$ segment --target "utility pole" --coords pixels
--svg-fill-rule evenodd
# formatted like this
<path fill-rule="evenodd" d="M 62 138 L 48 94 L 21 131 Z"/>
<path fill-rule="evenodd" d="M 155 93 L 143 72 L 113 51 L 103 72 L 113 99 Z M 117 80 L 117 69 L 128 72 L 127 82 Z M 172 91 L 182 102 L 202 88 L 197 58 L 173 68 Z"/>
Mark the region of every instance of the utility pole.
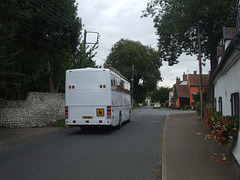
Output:
<path fill-rule="evenodd" d="M 134 90 L 134 63 L 132 66 L 132 87 L 131 94 L 132 106 L 132 110 L 134 105 L 134 104 L 133 100 L 134 102 L 133 98 Z"/>
<path fill-rule="evenodd" d="M 84 30 L 84 36 L 83 45 L 82 60 L 82 68 L 84 68 L 85 67 L 84 62 L 85 64 L 85 60 L 86 56 L 85 58 L 86 54 L 85 56 L 86 52 L 86 44 L 94 44 L 94 47 L 97 43 L 98 45 L 100 35 L 99 34 L 98 32 L 93 32 Z M 87 33 L 92 33 L 97 34 L 97 37 L 96 42 L 87 42 Z"/>
<path fill-rule="evenodd" d="M 82 68 L 84 68 L 85 56 L 86 46 L 86 42 L 87 32 L 88 31 L 84 30 L 84 36 L 83 47 L 82 60 Z"/>
<path fill-rule="evenodd" d="M 198 52 L 199 56 L 198 54 L 199 66 L 199 84 L 200 100 L 200 106 L 201 104 L 200 111 L 202 112 L 200 112 L 202 120 L 204 118 L 203 107 L 203 99 L 202 84 L 202 70 L 201 55 L 201 46 L 200 31 L 200 26 L 198 21 L 197 25 L 198 39 Z"/>

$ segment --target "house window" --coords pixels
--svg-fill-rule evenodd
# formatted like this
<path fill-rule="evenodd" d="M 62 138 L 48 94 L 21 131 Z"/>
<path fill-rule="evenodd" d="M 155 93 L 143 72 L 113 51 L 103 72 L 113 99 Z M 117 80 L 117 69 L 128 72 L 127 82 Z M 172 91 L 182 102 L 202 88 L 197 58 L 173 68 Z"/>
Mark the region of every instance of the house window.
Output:
<path fill-rule="evenodd" d="M 222 112 L 222 97 L 219 97 L 218 100 L 218 108 L 219 112 L 223 113 Z"/>
<path fill-rule="evenodd" d="M 235 93 L 231 94 L 231 101 L 230 99 L 231 103 L 231 115 L 237 117 L 238 121 L 239 119 L 239 93 Z"/>
<path fill-rule="evenodd" d="M 172 104 L 175 106 L 177 106 L 177 102 L 175 101 L 174 100 Z"/>
<path fill-rule="evenodd" d="M 217 107 L 217 103 L 216 105 L 217 101 L 216 103 L 216 98 L 214 98 L 213 104 L 213 108 L 216 109 Z"/>

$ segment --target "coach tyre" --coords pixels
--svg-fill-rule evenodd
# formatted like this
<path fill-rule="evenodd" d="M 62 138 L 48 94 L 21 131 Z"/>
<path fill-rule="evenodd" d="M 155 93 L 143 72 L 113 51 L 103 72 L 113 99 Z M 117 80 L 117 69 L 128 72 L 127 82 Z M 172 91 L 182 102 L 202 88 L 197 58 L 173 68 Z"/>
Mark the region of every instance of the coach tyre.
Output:
<path fill-rule="evenodd" d="M 117 129 L 121 129 L 122 124 L 122 120 L 121 111 L 119 113 L 119 123 L 117 127 Z"/>

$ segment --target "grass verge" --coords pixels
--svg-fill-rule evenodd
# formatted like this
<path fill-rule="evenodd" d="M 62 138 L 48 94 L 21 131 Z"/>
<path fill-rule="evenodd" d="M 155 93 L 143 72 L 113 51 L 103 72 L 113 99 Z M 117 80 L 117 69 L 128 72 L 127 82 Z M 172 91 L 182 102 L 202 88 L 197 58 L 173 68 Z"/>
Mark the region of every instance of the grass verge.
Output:
<path fill-rule="evenodd" d="M 62 120 L 58 120 L 54 122 L 49 123 L 49 125 L 47 126 L 56 127 L 65 127 L 65 119 L 60 119 Z"/>

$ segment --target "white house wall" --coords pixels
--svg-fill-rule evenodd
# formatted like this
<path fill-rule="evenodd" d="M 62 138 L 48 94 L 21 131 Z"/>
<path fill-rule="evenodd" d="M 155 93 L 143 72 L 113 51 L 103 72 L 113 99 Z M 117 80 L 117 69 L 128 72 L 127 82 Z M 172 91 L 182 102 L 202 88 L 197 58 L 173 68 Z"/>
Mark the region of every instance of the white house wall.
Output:
<path fill-rule="evenodd" d="M 222 70 L 222 74 L 221 72 L 217 77 L 214 82 L 214 96 L 216 99 L 216 106 L 217 110 L 219 110 L 218 103 L 218 98 L 222 96 L 222 114 L 225 115 L 231 115 L 231 103 L 230 101 L 232 92 L 233 93 L 240 92 L 240 59 L 239 57 L 240 51 L 235 50 L 233 54 L 229 57 L 233 60 L 231 61 L 224 66 L 228 68 L 226 68 Z M 232 151 L 233 154 L 237 160 L 240 165 L 240 137 L 238 137 L 236 146 L 235 147 Z"/>
<path fill-rule="evenodd" d="M 231 40 L 225 40 L 225 46 L 224 44 L 225 49 L 223 50 L 226 50 L 228 46 L 229 45 Z"/>
<path fill-rule="evenodd" d="M 169 91 L 169 106 L 170 108 L 172 104 L 172 100 L 174 93 L 173 91 Z"/>
<path fill-rule="evenodd" d="M 240 92 L 240 61 L 238 61 L 226 74 L 219 79 L 215 85 L 214 89 L 215 91 L 216 104 L 217 110 L 219 110 L 218 103 L 218 98 L 221 97 L 222 97 L 222 105 L 223 115 L 231 115 L 231 103 L 230 101 L 232 92 L 233 93 Z"/>

